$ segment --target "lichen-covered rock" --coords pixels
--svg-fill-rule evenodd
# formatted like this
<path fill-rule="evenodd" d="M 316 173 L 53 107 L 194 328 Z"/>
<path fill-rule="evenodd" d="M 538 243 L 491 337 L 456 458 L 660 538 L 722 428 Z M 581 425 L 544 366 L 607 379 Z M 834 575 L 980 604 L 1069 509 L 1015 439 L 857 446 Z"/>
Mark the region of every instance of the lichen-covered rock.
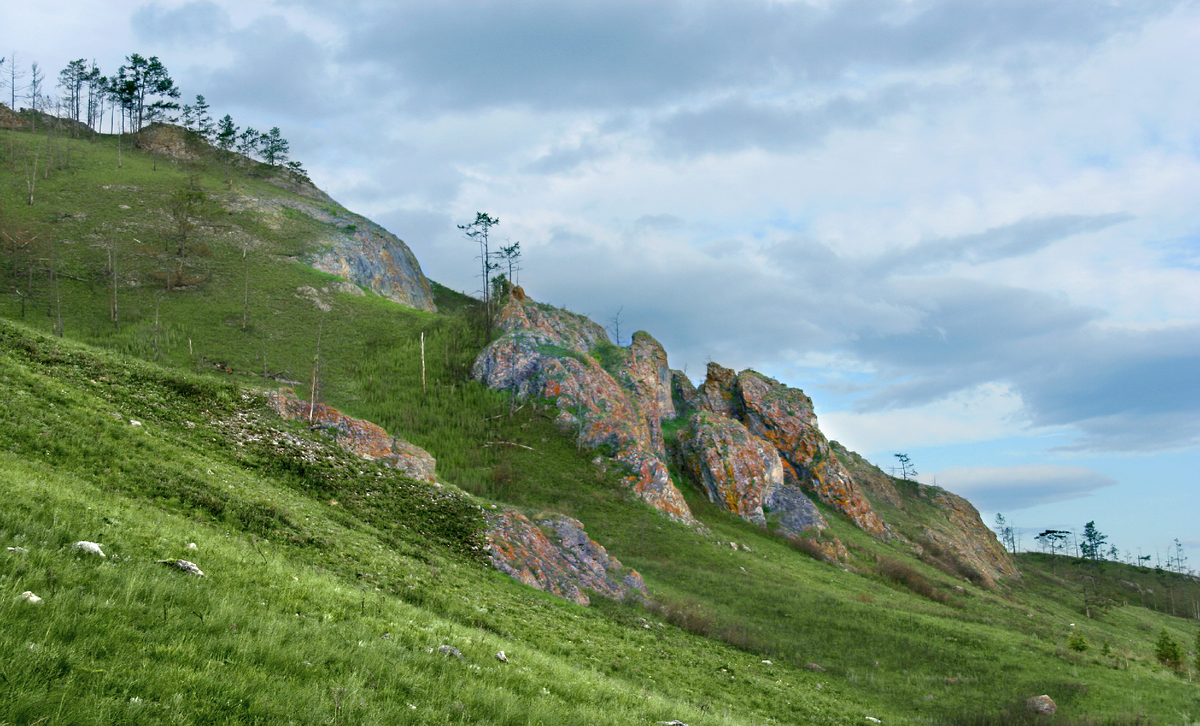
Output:
<path fill-rule="evenodd" d="M 997 581 L 1021 576 L 1011 556 L 1002 546 L 993 532 L 982 522 L 976 509 L 965 499 L 937 487 L 894 479 L 859 455 L 831 441 L 831 448 L 863 491 L 871 500 L 900 537 L 909 540 L 922 559 L 939 561 L 949 572 L 964 572 L 984 586 L 990 586 Z"/>
<path fill-rule="evenodd" d="M 431 289 L 414 254 L 404 242 L 383 228 L 367 219 L 342 210 L 336 215 L 316 207 L 310 215 L 333 226 L 330 233 L 319 242 L 325 249 L 309 258 L 308 263 L 314 268 L 340 277 L 395 302 L 413 308 L 432 312 L 436 310 Z"/>
<path fill-rule="evenodd" d="M 471 376 L 494 389 L 509 391 L 519 399 L 540 398 L 552 400 L 559 411 L 555 423 L 589 449 L 599 449 L 622 464 L 629 472 L 626 482 L 640 498 L 674 519 L 688 523 L 695 522 L 681 494 L 670 480 L 661 428 L 664 400 L 669 398 L 664 382 L 666 375 L 665 351 L 648 335 L 638 336 L 637 349 L 623 354 L 609 342 L 605 330 L 585 317 L 512 295 L 497 317 L 497 326 L 506 333 L 486 348 L 475 360 Z M 606 347 L 621 367 L 614 369 L 621 383 L 590 352 Z M 639 401 L 645 398 L 646 408 Z"/>
<path fill-rule="evenodd" d="M 609 340 L 605 330 L 587 317 L 530 300 L 522 292 L 521 298 L 513 295 L 497 315 L 495 323 L 497 328 L 506 332 L 523 331 L 540 334 L 545 344 L 565 348 L 576 353 L 586 354 L 599 342 Z"/>
<path fill-rule="evenodd" d="M 269 401 L 276 412 L 285 419 L 308 421 L 333 434 L 340 446 L 363 458 L 379 461 L 385 465 L 400 470 L 404 475 L 414 479 L 431 482 L 436 481 L 436 459 L 425 450 L 399 438 L 390 436 L 383 428 L 371 422 L 351 417 L 323 403 L 312 403 L 300 400 L 292 389 L 285 387 L 268 395 Z"/>
<path fill-rule="evenodd" d="M 749 521 L 762 525 L 767 524 L 762 507 L 766 494 L 783 484 L 783 467 L 777 451 L 767 442 L 753 435 L 740 422 L 705 411 L 692 414 L 687 426 L 679 432 L 677 439 L 683 464 L 692 477 L 703 485 L 710 500 L 727 510 Z"/>
<path fill-rule="evenodd" d="M 690 412 L 698 406 L 699 394 L 696 388 L 683 371 L 671 370 L 671 389 L 674 408 L 678 415 Z"/>
<path fill-rule="evenodd" d="M 707 366 L 707 376 L 705 381 L 698 390 L 697 406 L 722 416 L 735 419 L 741 419 L 741 409 L 736 390 L 737 374 L 731 369 L 725 368 L 713 362 L 709 362 Z"/>
<path fill-rule="evenodd" d="M 679 460 L 691 477 L 703 485 L 711 501 L 749 521 L 792 535 L 798 535 L 827 527 L 827 523 L 811 501 L 797 485 L 784 482 L 784 464 L 774 446 L 753 434 L 740 422 L 708 411 L 700 411 L 693 414 L 677 438 Z"/>
<path fill-rule="evenodd" d="M 617 600 L 631 596 L 644 598 L 648 594 L 640 573 L 626 568 L 602 546 L 590 539 L 579 521 L 561 515 L 542 518 L 536 524 L 523 514 L 510 508 L 487 513 L 489 553 L 492 562 L 498 569 L 528 585 L 584 606 L 590 605 L 589 591 Z"/>
<path fill-rule="evenodd" d="M 764 513 L 771 528 L 793 534 L 798 534 L 827 528 L 829 524 L 801 487 L 786 481 L 767 492 L 763 501 Z"/>
<path fill-rule="evenodd" d="M 667 355 L 661 344 L 645 331 L 638 331 L 633 334 L 629 352 L 627 370 L 640 406 L 647 416 L 660 421 L 674 419 L 676 415 L 672 392 L 672 373 L 667 364 Z"/>
<path fill-rule="evenodd" d="M 671 480 L 668 466 L 655 455 L 635 450 L 627 450 L 618 454 L 616 459 L 625 466 L 630 473 L 624 480 L 626 484 L 641 499 L 655 509 L 678 521 L 691 525 L 697 523 L 681 493 Z"/>
<path fill-rule="evenodd" d="M 1052 715 L 1056 713 L 1057 707 L 1054 701 L 1047 695 L 1040 695 L 1028 699 L 1026 703 L 1026 708 L 1029 712 L 1040 715 Z"/>
<path fill-rule="evenodd" d="M 877 505 L 881 502 L 899 509 L 904 509 L 905 502 L 893 483 L 892 478 L 866 460 L 861 455 L 847 449 L 836 441 L 829 441 L 830 447 L 834 454 L 843 464 L 861 490 Z"/>
<path fill-rule="evenodd" d="M 888 528 L 831 449 L 829 443 L 818 427 L 811 400 L 801 390 L 792 388 L 747 369 L 738 375 L 731 386 L 734 390 L 735 408 L 741 410 L 741 417 L 750 431 L 775 445 L 786 463 L 785 474 L 789 481 L 793 481 L 848 518 L 858 527 L 876 536 L 889 536 Z"/>

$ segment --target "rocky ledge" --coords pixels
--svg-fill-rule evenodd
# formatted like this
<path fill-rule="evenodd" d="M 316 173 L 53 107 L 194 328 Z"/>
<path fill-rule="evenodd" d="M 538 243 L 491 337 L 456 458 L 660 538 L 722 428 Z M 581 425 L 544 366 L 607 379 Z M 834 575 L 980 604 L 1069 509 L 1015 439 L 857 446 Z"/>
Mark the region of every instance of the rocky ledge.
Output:
<path fill-rule="evenodd" d="M 291 388 L 283 388 L 268 395 L 269 401 L 276 412 L 285 419 L 306 421 L 331 433 L 342 447 L 365 459 L 379 461 L 385 465 L 399 470 L 406 476 L 420 481 L 435 482 L 436 460 L 428 452 L 398 437 L 391 436 L 381 427 L 369 421 L 350 417 L 323 403 L 312 403 L 300 400 Z"/>

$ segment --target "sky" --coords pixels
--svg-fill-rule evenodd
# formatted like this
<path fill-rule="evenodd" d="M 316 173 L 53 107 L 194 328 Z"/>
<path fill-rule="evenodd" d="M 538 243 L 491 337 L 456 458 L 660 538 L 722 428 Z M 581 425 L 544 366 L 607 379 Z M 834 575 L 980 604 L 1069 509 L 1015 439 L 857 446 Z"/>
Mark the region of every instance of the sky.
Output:
<path fill-rule="evenodd" d="M 1200 65 L 1200 2 L 1165 0 L 742 0 L 720 3 L 641 0 L 411 2 L 280 0 L 122 2 L 50 0 L 5 8 L 0 49 L 22 69 L 36 60 L 51 79 L 73 58 L 93 59 L 110 74 L 132 53 L 160 57 L 188 101 L 202 93 L 216 114 L 262 130 L 278 125 L 318 187 L 408 242 L 430 278 L 466 293 L 479 290 L 477 250 L 457 228 L 483 211 L 501 219 L 493 239 L 522 245 L 520 282 L 530 296 L 609 323 L 619 317 L 622 339 L 643 328 L 664 344 L 672 364 L 700 382 L 708 362 L 766 373 L 811 395 L 824 432 L 886 469 L 906 452 L 924 480 L 968 497 L 990 525 L 998 511 L 1021 532 L 1026 549 L 1044 528 L 1078 530 L 1091 520 L 1125 554 L 1163 554 L 1177 537 L 1200 569 Z"/>

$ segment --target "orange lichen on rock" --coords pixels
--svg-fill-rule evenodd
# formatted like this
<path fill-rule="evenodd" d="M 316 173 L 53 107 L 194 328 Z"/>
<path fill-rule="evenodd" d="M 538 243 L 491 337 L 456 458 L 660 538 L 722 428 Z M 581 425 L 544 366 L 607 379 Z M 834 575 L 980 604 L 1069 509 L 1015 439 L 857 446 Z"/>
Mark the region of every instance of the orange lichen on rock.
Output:
<path fill-rule="evenodd" d="M 590 354 L 599 345 L 612 347 L 604 330 L 585 317 L 510 295 L 508 301 L 497 317 L 497 327 L 507 332 L 482 352 L 473 365 L 472 376 L 491 388 L 508 391 L 520 399 L 551 399 L 559 411 L 555 421 L 561 430 L 576 437 L 583 447 L 605 450 L 630 473 L 625 481 L 639 497 L 668 516 L 690 524 L 695 522 L 682 496 L 669 477 L 661 426 L 662 417 L 673 414 L 665 350 L 647 334 L 639 333 L 617 369 L 609 371 Z"/>
<path fill-rule="evenodd" d="M 801 390 L 792 388 L 750 370 L 736 374 L 731 370 L 710 362 L 706 381 L 699 391 L 698 404 L 707 410 L 742 422 L 751 433 L 774 444 L 783 460 L 785 481 L 801 487 L 848 518 L 858 527 L 876 536 L 890 536 L 888 528 L 831 450 L 829 443 L 818 427 L 811 400 Z"/>
<path fill-rule="evenodd" d="M 372 422 L 348 416 L 326 404 L 306 402 L 299 399 L 292 389 L 286 387 L 267 395 L 268 399 L 276 412 L 285 419 L 307 421 L 332 433 L 342 447 L 365 459 L 377 460 L 386 465 L 398 469 L 411 478 L 431 482 L 436 480 L 435 472 L 436 460 L 428 452 L 400 438 L 389 436 L 386 430 Z"/>
<path fill-rule="evenodd" d="M 634 570 L 626 568 L 602 546 L 590 538 L 579 521 L 560 515 L 539 518 L 536 524 L 520 512 L 508 508 L 485 514 L 488 524 L 489 555 L 496 568 L 532 587 L 585 606 L 590 604 L 589 591 L 618 601 L 630 596 L 645 598 L 648 593 L 641 575 Z"/>

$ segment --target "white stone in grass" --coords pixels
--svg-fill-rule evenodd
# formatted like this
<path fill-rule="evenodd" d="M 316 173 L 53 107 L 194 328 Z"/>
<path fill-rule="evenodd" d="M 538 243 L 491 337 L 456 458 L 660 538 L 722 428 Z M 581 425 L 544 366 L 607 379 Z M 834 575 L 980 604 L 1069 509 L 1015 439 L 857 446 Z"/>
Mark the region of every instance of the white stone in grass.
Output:
<path fill-rule="evenodd" d="M 27 554 L 28 550 L 24 548 L 17 546 L 19 547 L 7 547 L 7 551 L 16 554 Z"/>
<path fill-rule="evenodd" d="M 880 719 L 868 716 L 865 716 L 866 720 L 871 722 L 874 723 L 881 723 Z"/>
<path fill-rule="evenodd" d="M 440 653 L 448 655 L 460 659 L 464 657 L 458 649 L 449 645 L 441 645 L 438 649 Z"/>
<path fill-rule="evenodd" d="M 79 541 L 74 544 L 74 547 L 89 553 L 98 555 L 101 557 L 106 557 L 105 553 L 101 550 L 102 545 L 94 542 L 84 541 Z"/>
<path fill-rule="evenodd" d="M 160 560 L 157 562 L 170 566 L 187 574 L 198 576 L 204 576 L 204 574 L 196 564 L 185 560 L 180 559 L 176 560 Z"/>
<path fill-rule="evenodd" d="M 143 424 L 139 421 L 134 420 L 130 419 L 130 425 L 136 427 L 141 427 Z"/>
<path fill-rule="evenodd" d="M 671 721 L 663 721 L 657 722 L 665 726 L 688 726 L 686 723 L 679 720 L 673 720 Z"/>
<path fill-rule="evenodd" d="M 186 545 L 186 549 L 191 550 L 197 550 L 198 548 L 197 544 L 195 542 L 191 542 Z"/>
<path fill-rule="evenodd" d="M 36 605 L 43 603 L 43 599 L 38 596 L 30 591 L 24 591 L 20 597 L 30 604 Z"/>
<path fill-rule="evenodd" d="M 503 650 L 496 652 L 495 657 L 499 662 L 508 663 L 508 658 Z"/>
<path fill-rule="evenodd" d="M 769 665 L 773 665 L 772 661 L 768 660 L 762 660 L 761 663 L 764 664 Z"/>

